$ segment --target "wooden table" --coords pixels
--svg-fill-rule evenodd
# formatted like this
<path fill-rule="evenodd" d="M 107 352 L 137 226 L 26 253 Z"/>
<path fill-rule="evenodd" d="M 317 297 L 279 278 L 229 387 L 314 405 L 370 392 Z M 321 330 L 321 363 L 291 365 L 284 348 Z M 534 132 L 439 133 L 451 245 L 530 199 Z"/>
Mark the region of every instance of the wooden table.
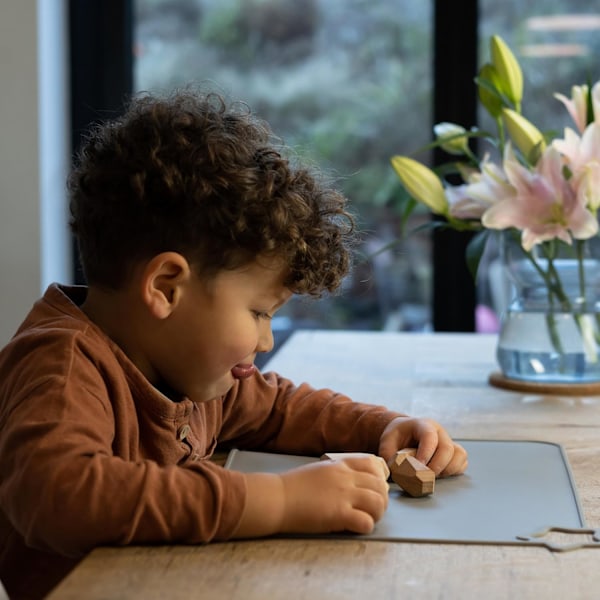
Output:
<path fill-rule="evenodd" d="M 370 541 L 350 539 L 274 539 L 224 543 L 193 547 L 184 546 L 105 548 L 94 550 L 52 594 L 50 599 L 171 599 L 284 600 L 437 598 L 456 599 L 600 598 L 600 548 L 582 549 L 557 554 L 539 546 L 408 543 Z M 570 462 L 588 527 L 600 528 L 600 397 L 570 397 L 526 395 L 490 387 L 486 378 L 496 367 L 494 355 L 496 339 L 493 335 L 307 331 L 294 334 L 267 366 L 293 379 L 346 392 L 356 400 L 383 404 L 409 414 L 432 417 L 443 423 L 454 437 L 471 438 L 540 440 L 563 444 Z"/>

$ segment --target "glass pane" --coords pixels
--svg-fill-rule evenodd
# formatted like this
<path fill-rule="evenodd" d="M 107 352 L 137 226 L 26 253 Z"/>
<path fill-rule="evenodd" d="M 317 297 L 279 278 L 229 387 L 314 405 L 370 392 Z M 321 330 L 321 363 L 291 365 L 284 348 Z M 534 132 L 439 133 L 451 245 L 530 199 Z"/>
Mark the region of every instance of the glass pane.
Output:
<path fill-rule="evenodd" d="M 524 92 L 522 106 L 522 114 L 544 132 L 553 132 L 561 138 L 565 125 L 573 129 L 574 125 L 563 104 L 553 97 L 556 92 L 571 98 L 571 86 L 597 81 L 600 77 L 598 58 L 600 54 L 600 10 L 590 8 L 589 0 L 539 0 L 534 3 L 525 3 L 514 0 L 510 1 L 480 0 L 480 64 L 489 61 L 489 37 L 494 34 L 500 35 L 513 51 L 522 68 L 524 79 Z M 483 301 L 500 314 L 510 299 L 511 289 L 500 268 L 495 249 L 489 247 L 484 268 L 480 270 L 479 292 Z M 495 132 L 495 126 L 482 108 L 479 114 L 480 127 Z"/>
<path fill-rule="evenodd" d="M 344 283 L 342 294 L 316 301 L 295 299 L 281 311 L 282 317 L 274 321 L 274 328 L 386 328 L 419 330 L 429 327 L 431 262 L 428 235 L 411 236 L 384 253 L 372 255 L 400 235 L 401 189 L 388 161 L 393 154 L 411 152 L 430 141 L 431 125 L 432 3 L 395 0 L 136 0 L 135 27 L 136 50 L 135 81 L 136 90 L 164 90 L 194 82 L 212 81 L 214 86 L 232 98 L 246 101 L 294 150 L 335 175 L 359 217 L 363 240 L 355 269 Z M 408 228 L 429 217 L 417 213 Z"/>
<path fill-rule="evenodd" d="M 480 0 L 481 63 L 489 59 L 488 38 L 494 34 L 500 35 L 512 49 L 523 70 L 524 82 L 523 115 L 536 124 L 542 131 L 553 130 L 562 133 L 564 126 L 573 126 L 563 105 L 552 96 L 558 92 L 570 97 L 572 86 L 596 81 L 599 75 L 598 58 L 600 54 L 600 11 L 591 9 L 589 0 L 539 0 L 529 5 L 515 1 L 499 3 L 493 0 Z"/>

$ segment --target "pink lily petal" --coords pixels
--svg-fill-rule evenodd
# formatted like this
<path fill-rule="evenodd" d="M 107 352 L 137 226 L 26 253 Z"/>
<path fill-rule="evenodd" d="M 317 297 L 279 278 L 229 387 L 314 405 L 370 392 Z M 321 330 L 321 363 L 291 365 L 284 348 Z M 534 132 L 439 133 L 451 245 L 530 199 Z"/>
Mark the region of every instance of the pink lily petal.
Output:
<path fill-rule="evenodd" d="M 595 83 L 592 89 L 591 95 L 592 99 L 592 104 L 594 112 L 594 121 L 600 124 L 600 81 Z"/>
<path fill-rule="evenodd" d="M 580 149 L 580 158 L 581 162 L 600 161 L 600 122 L 594 122 L 587 127 L 582 135 Z"/>
<path fill-rule="evenodd" d="M 467 189 L 466 194 L 470 197 L 483 203 L 490 205 L 505 197 L 514 195 L 514 189 L 510 184 L 504 171 L 495 164 L 489 161 L 486 157 L 481 165 L 481 174 L 477 177 L 472 177 Z"/>
<path fill-rule="evenodd" d="M 570 181 L 580 201 L 594 211 L 600 207 L 600 193 L 598 169 L 600 169 L 600 121 L 589 124 L 580 138 L 573 130 L 565 129 L 565 139 L 553 141 L 553 147 L 561 153 L 565 162 L 572 174 Z"/>
<path fill-rule="evenodd" d="M 571 183 L 577 195 L 578 200 L 582 205 L 587 206 L 593 211 L 597 211 L 600 207 L 600 162 L 594 162 L 588 164 L 580 174 L 572 179 Z"/>
<path fill-rule="evenodd" d="M 565 128 L 565 132 L 564 139 L 557 139 L 553 141 L 552 146 L 563 155 L 567 164 L 572 172 L 575 173 L 582 169 L 591 161 L 600 161 L 600 122 L 594 122 L 586 127 L 581 137 L 569 128 Z"/>
<path fill-rule="evenodd" d="M 486 227 L 498 229 L 513 227 L 522 230 L 522 245 L 528 251 L 537 243 L 556 238 L 571 244 L 572 237 L 579 239 L 586 239 L 594 235 L 598 230 L 598 222 L 594 216 L 578 199 L 575 191 L 563 177 L 561 156 L 553 147 L 549 147 L 541 157 L 534 171 L 529 171 L 517 161 L 511 147 L 507 144 L 504 165 L 508 179 L 516 191 L 514 196 L 506 198 L 491 206 L 482 217 L 482 224 Z"/>
<path fill-rule="evenodd" d="M 489 207 L 501 200 L 514 195 L 515 191 L 508 181 L 505 174 L 500 167 L 490 161 L 487 154 L 481 164 L 481 171 L 470 174 L 468 185 L 460 186 L 460 195 L 455 195 L 451 201 L 451 214 L 459 218 L 480 218 Z M 470 215 L 465 217 L 462 215 Z"/>
<path fill-rule="evenodd" d="M 571 128 L 565 128 L 564 133 L 564 139 L 554 139 L 551 145 L 564 156 L 568 164 L 573 165 L 579 162 L 581 139 L 579 135 Z"/>
<path fill-rule="evenodd" d="M 564 104 L 580 132 L 583 132 L 587 124 L 587 105 L 588 85 L 583 85 L 581 86 L 573 86 L 571 90 L 572 98 L 570 99 L 563 95 L 558 93 L 553 96 Z"/>
<path fill-rule="evenodd" d="M 470 186 L 463 184 L 463 185 L 447 187 L 445 191 L 449 206 L 449 213 L 453 218 L 468 220 L 478 220 L 489 206 L 489 204 L 467 196 L 466 192 Z"/>
<path fill-rule="evenodd" d="M 522 233 L 521 243 L 525 251 L 530 251 L 536 244 L 558 238 L 570 245 L 572 242 L 571 236 L 563 229 L 556 227 L 555 228 L 537 229 L 532 229 L 528 228 L 524 229 Z"/>
<path fill-rule="evenodd" d="M 574 239 L 588 239 L 594 236 L 598 233 L 599 227 L 597 218 L 588 210 L 584 208 L 583 210 L 573 211 L 570 217 L 569 224 L 569 229 Z M 581 206 L 578 202 L 577 206 Z"/>

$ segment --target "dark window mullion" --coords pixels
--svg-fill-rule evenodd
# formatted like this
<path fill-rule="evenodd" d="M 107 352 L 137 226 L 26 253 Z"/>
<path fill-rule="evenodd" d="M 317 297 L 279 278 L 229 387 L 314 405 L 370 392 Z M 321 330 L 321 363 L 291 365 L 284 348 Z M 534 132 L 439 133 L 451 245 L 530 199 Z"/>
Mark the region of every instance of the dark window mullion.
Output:
<path fill-rule="evenodd" d="M 82 137 L 92 123 L 118 115 L 122 110 L 124 102 L 133 90 L 133 66 L 132 43 L 133 35 L 132 0 L 107 0 L 99 1 L 69 0 L 70 57 L 71 139 L 73 154 L 78 150 Z M 83 276 L 77 260 L 74 269 L 74 282 L 83 284 Z"/>
<path fill-rule="evenodd" d="M 457 10 L 457 3 L 446 0 L 435 0 L 434 33 L 434 90 L 433 123 L 449 121 L 469 127 L 477 122 L 477 96 L 474 81 L 478 67 L 478 0 L 463 0 Z M 476 294 L 475 285 L 466 265 L 465 251 L 472 234 L 443 229 L 433 231 L 433 327 L 435 331 L 448 331 L 469 332 L 475 330 L 475 316 Z M 448 156 L 437 150 L 434 154 L 434 165 L 448 161 Z"/>

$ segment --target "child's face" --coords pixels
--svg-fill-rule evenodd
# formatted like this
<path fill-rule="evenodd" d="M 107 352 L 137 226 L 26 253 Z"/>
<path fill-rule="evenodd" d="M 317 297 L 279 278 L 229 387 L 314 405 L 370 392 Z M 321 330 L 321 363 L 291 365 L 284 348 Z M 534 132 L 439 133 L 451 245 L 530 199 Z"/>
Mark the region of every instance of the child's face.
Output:
<path fill-rule="evenodd" d="M 161 353 L 155 353 L 153 368 L 159 387 L 163 384 L 177 393 L 187 396 L 194 401 L 207 401 L 224 394 L 231 388 L 235 380 L 250 376 L 254 371 L 253 363 L 257 353 L 270 351 L 273 346 L 271 319 L 275 312 L 293 295 L 283 284 L 284 272 L 279 264 L 262 260 L 237 270 L 220 272 L 208 285 L 195 275 L 185 285 L 181 299 L 162 334 Z"/>

